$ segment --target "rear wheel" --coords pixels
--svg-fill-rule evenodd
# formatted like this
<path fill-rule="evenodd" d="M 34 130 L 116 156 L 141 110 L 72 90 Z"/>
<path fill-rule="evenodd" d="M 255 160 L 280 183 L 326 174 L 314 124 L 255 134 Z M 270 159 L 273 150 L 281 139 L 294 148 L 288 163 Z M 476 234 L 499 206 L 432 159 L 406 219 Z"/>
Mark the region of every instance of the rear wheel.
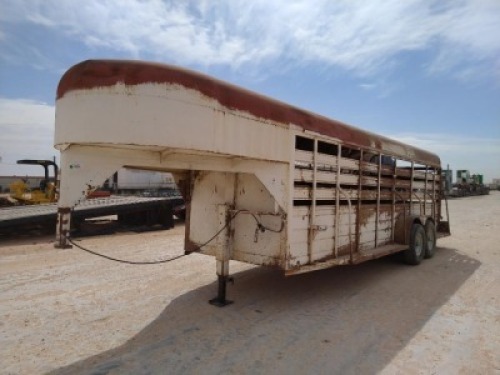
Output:
<path fill-rule="evenodd" d="M 426 242 L 424 243 L 426 244 L 425 249 L 424 258 L 428 259 L 433 257 L 436 251 L 436 230 L 435 225 L 430 219 L 425 225 Z"/>
<path fill-rule="evenodd" d="M 426 245 L 426 236 L 424 227 L 418 223 L 414 223 L 411 228 L 409 248 L 403 252 L 404 259 L 405 263 L 412 265 L 416 265 L 420 264 L 424 256 Z"/>

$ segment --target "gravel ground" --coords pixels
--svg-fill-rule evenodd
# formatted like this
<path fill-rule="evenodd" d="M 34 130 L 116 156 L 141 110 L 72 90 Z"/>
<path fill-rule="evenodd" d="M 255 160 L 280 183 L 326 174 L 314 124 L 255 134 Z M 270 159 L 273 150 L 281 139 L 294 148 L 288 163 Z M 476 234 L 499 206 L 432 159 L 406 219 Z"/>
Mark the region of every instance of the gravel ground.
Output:
<path fill-rule="evenodd" d="M 413 374 L 500 374 L 500 192 L 488 196 L 464 198 L 450 201 L 452 237 L 439 240 L 437 256 L 417 267 L 405 266 L 394 256 L 354 266 L 339 267 L 288 278 L 276 271 L 235 262 L 230 263 L 236 285 L 228 287 L 228 296 L 236 302 L 222 310 L 206 303 L 216 293 L 215 262 L 212 257 L 195 254 L 162 265 L 136 266 L 114 263 L 74 249 L 62 250 L 53 248 L 51 237 L 28 237 L 0 242 L 0 374 L 158 374 L 175 373 L 218 374 L 222 373 Z M 140 260 L 162 259 L 182 254 L 183 226 L 178 224 L 174 230 L 143 233 L 128 233 L 81 239 L 81 245 L 117 257 Z"/>

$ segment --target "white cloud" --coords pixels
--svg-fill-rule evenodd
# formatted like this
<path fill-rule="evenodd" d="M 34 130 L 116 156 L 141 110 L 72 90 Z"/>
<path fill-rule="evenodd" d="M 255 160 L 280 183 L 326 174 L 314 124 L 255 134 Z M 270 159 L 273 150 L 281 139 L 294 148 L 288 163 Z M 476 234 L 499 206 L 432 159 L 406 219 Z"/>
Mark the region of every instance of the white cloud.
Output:
<path fill-rule="evenodd" d="M 463 2 L 462 6 L 451 9 L 446 15 L 444 24 L 446 28 L 440 36 L 442 42 L 437 57 L 429 64 L 428 71 L 432 74 L 441 74 L 445 72 L 451 72 L 458 80 L 467 81 L 479 77 L 483 78 L 494 77 L 500 83 L 497 67 L 500 62 L 500 40 L 498 36 L 500 32 L 500 2 L 493 0 L 471 0 Z"/>
<path fill-rule="evenodd" d="M 370 91 L 368 90 L 373 90 L 377 88 L 377 84 L 373 83 L 361 83 L 363 84 L 359 84 L 359 87 L 365 90 Z"/>
<path fill-rule="evenodd" d="M 487 69 L 493 74 L 500 55 L 500 3 L 496 0 L 421 0 L 370 2 L 318 0 L 314 2 L 303 0 L 292 1 L 236 0 L 218 2 L 208 1 L 183 1 L 89 0 L 82 2 L 51 0 L 18 0 L 10 5 L 3 22 L 28 22 L 56 30 L 95 48 L 105 48 L 139 57 L 146 56 L 186 64 L 211 65 L 228 65 L 234 68 L 271 62 L 280 70 L 291 60 L 294 64 L 317 63 L 329 66 L 338 66 L 362 76 L 393 67 L 391 60 L 401 52 L 433 49 L 436 57 L 430 60 L 427 68 L 431 73 L 448 74 L 452 67 L 462 79 L 473 75 L 470 66 L 480 64 L 477 74 L 484 75 Z"/>
<path fill-rule="evenodd" d="M 42 173 L 37 169 L 34 170 L 29 167 L 23 167 L 22 172 L 19 166 L 15 166 L 16 160 L 25 158 L 40 159 L 51 159 L 57 153 L 53 146 L 53 140 L 55 107 L 44 103 L 22 99 L 12 99 L 0 98 L 0 156 L 2 159 L 0 166 L 0 175 L 20 173 Z"/>
<path fill-rule="evenodd" d="M 0 126 L 24 127 L 37 126 L 44 130 L 53 129 L 54 117 L 54 107 L 45 103 L 24 99 L 12 99 L 0 98 Z"/>
<path fill-rule="evenodd" d="M 449 164 L 451 170 L 465 169 L 474 174 L 484 174 L 487 182 L 494 178 L 500 178 L 500 138 L 489 138 L 469 137 L 461 135 L 456 135 L 431 133 L 427 134 L 408 133 L 391 135 L 390 137 L 405 143 L 436 153 L 441 159 L 443 169 Z"/>

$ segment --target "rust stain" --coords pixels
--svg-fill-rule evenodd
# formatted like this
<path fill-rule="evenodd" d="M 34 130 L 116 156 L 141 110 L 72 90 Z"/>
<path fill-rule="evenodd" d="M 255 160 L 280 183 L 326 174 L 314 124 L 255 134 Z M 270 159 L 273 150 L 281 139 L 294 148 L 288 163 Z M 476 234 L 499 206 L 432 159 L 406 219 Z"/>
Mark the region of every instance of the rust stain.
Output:
<path fill-rule="evenodd" d="M 363 208 L 363 206 L 359 212 L 359 223 L 360 227 L 362 227 L 366 226 L 371 216 L 374 216 L 374 210 L 371 208 Z"/>
<path fill-rule="evenodd" d="M 339 250 L 341 249 L 344 254 L 339 254 L 339 256 L 335 256 L 334 254 L 330 254 L 315 260 L 313 262 L 306 264 L 309 265 L 316 265 L 321 263 L 333 261 L 337 260 L 339 261 L 339 265 L 342 264 L 347 264 L 350 262 L 344 260 L 340 261 L 339 259 L 344 257 L 345 256 L 350 254 L 350 250 L 349 245 L 345 245 L 341 247 L 340 246 Z M 355 248 L 353 245 L 353 249 Z M 355 252 L 352 253 L 355 254 Z"/>
<path fill-rule="evenodd" d="M 177 84 L 196 91 L 216 100 L 222 105 L 230 109 L 247 112 L 257 117 L 267 119 L 284 124 L 294 124 L 300 126 L 305 130 L 313 131 L 328 136 L 340 139 L 347 145 L 359 146 L 378 150 L 389 155 L 412 158 L 416 161 L 433 166 L 440 166 L 440 160 L 437 155 L 351 126 L 336 120 L 329 119 L 233 85 L 196 72 L 173 66 L 150 62 L 123 60 L 87 60 L 72 67 L 62 76 L 57 89 L 57 99 L 61 98 L 69 91 L 113 86 L 119 83 L 129 86 L 147 83 L 170 84 Z M 395 148 L 403 152 L 394 152 Z"/>
<path fill-rule="evenodd" d="M 406 224 L 404 218 L 404 214 L 398 214 L 396 218 L 396 220 L 394 228 L 394 240 L 396 243 L 407 244 L 408 242 L 408 236 L 406 236 L 408 223 L 412 221 L 411 220 L 408 216 L 406 219 Z"/>
<path fill-rule="evenodd" d="M 343 256 L 350 255 L 351 243 L 340 246 L 339 246 L 338 250 L 338 254 L 339 256 Z M 352 241 L 353 253 L 353 255 L 357 253 L 358 252 L 355 241 Z"/>

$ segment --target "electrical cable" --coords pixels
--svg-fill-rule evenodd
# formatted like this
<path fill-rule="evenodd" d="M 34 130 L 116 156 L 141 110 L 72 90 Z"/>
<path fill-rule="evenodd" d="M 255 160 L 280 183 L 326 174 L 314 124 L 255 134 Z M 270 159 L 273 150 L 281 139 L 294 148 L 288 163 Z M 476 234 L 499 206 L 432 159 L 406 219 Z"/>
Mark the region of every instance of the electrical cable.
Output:
<path fill-rule="evenodd" d="M 94 251 L 84 247 L 74 242 L 71 238 L 67 238 L 68 242 L 79 249 L 96 256 L 113 261 L 133 265 L 149 265 L 165 263 L 178 259 L 186 255 L 184 254 L 167 259 L 155 261 L 132 261 L 121 259 L 116 258 L 100 253 Z"/>
<path fill-rule="evenodd" d="M 258 229 L 262 232 L 267 231 L 265 230 L 275 233 L 280 233 L 283 231 L 285 224 L 285 222 L 282 218 L 280 230 L 278 230 L 264 226 L 259 220 L 254 213 L 250 213 L 252 217 L 253 217 L 257 224 Z"/>
<path fill-rule="evenodd" d="M 176 256 L 172 258 L 165 259 L 156 261 L 132 261 L 121 259 L 116 258 L 100 253 L 94 251 L 84 247 L 74 242 L 70 237 L 66 237 L 69 243 L 81 250 L 91 254 L 108 260 L 131 265 L 148 265 L 161 264 L 169 262 L 183 257 L 195 252 L 198 252 L 204 247 L 214 240 L 221 232 L 225 230 L 241 211 L 241 210 L 235 212 L 230 218 L 224 226 L 218 231 L 207 241 L 201 245 L 198 246 L 193 250 L 188 253 Z"/>

